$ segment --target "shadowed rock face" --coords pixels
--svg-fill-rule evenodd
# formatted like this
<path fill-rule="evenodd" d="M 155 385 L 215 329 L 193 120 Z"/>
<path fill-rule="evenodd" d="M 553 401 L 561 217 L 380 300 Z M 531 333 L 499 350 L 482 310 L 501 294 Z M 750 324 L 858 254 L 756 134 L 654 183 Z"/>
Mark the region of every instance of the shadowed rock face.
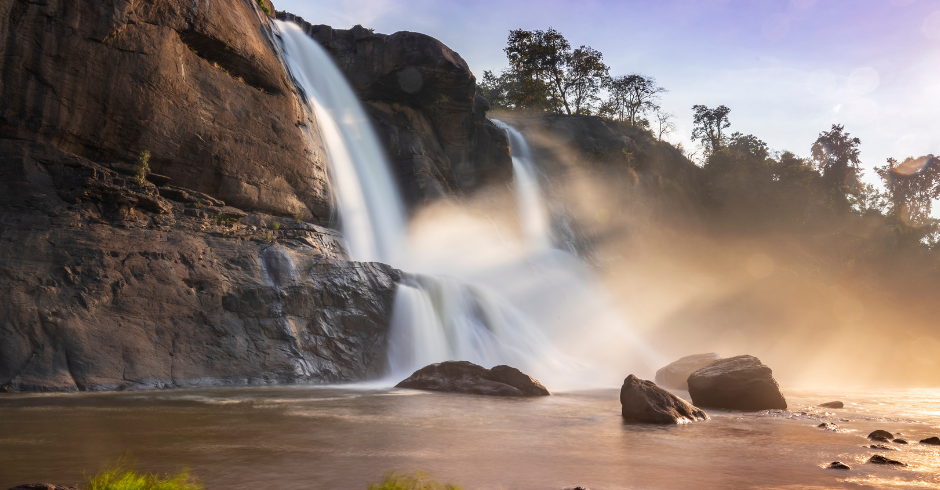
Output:
<path fill-rule="evenodd" d="M 465 361 L 447 361 L 440 363 L 432 364 L 418 370 L 408 378 L 399 383 L 396 387 L 435 391 L 443 391 L 495 396 L 545 396 L 550 395 L 549 391 L 535 379 L 510 366 L 500 365 L 490 369 Z"/>
<path fill-rule="evenodd" d="M 152 170 L 237 207 L 286 216 L 300 213 L 324 224 L 330 217 L 330 200 L 325 171 L 325 158 L 314 123 L 308 119 L 282 66 L 270 34 L 269 21 L 255 1 L 199 2 L 176 0 L 116 0 L 108 2 L 53 0 L 38 2 L 11 0 L 0 3 L 0 138 L 41 142 L 96 162 L 134 161 L 143 150 L 150 150 Z"/>
<path fill-rule="evenodd" d="M 238 210 L 188 188 L 135 184 L 129 176 L 41 143 L 0 139 L 0 299 L 0 388 L 35 391 L 105 390 L 239 384 L 355 381 L 377 376 L 385 361 L 386 334 L 399 272 L 382 264 L 348 262 L 335 232 L 314 225 Z M 271 223 L 283 223 L 275 232 Z"/>
<path fill-rule="evenodd" d="M 763 364 L 756 357 L 745 355 L 715 361 L 690 375 L 688 379 L 689 392 L 693 402 L 697 406 L 749 411 L 756 411 L 770 409 L 787 409 L 786 401 L 780 392 L 778 384 L 773 378 L 771 368 Z"/>
<path fill-rule="evenodd" d="M 708 353 L 706 354 L 697 354 L 684 357 L 658 370 L 655 376 L 655 381 L 658 385 L 670 388 L 682 390 L 688 390 L 688 377 L 694 372 L 721 358 L 717 353 Z"/>
<path fill-rule="evenodd" d="M 625 380 L 620 393 L 620 401 L 622 405 L 622 415 L 625 421 L 632 422 L 668 424 L 677 424 L 710 419 L 706 413 L 649 381 L 639 379 L 631 374 Z"/>
<path fill-rule="evenodd" d="M 379 136 L 385 145 L 407 203 L 412 206 L 430 201 L 448 194 L 469 192 L 486 183 L 511 181 L 512 169 L 508 140 L 504 132 L 484 117 L 489 106 L 484 98 L 476 96 L 476 81 L 465 61 L 441 42 L 427 35 L 411 32 L 400 32 L 390 35 L 376 34 L 360 26 L 345 31 L 322 25 L 312 25 L 291 14 L 281 13 L 278 18 L 295 22 L 332 53 L 371 115 Z"/>

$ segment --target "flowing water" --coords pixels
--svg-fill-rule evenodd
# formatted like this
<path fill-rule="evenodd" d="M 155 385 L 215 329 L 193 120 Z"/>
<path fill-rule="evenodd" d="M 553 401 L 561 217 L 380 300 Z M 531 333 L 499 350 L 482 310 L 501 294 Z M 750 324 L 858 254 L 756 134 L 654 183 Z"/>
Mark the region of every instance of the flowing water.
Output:
<path fill-rule="evenodd" d="M 605 385 L 621 376 L 624 361 L 647 373 L 645 349 L 639 347 L 592 274 L 576 257 L 552 248 L 551 229 L 548 213 L 539 187 L 531 152 L 522 134 L 500 122 L 510 139 L 522 240 L 518 243 L 493 236 L 493 232 L 459 221 L 467 217 L 458 210 L 424 226 L 425 233 L 405 224 L 402 201 L 380 145 L 351 87 L 325 50 L 292 22 L 278 22 L 283 58 L 317 119 L 330 162 L 330 173 L 350 257 L 355 260 L 381 260 L 408 272 L 398 290 L 389 338 L 388 383 L 393 384 L 428 363 L 460 359 L 487 366 L 510 364 L 545 381 L 561 385 L 590 386 Z M 598 363 L 597 345 L 618 349 L 614 365 Z"/>
<path fill-rule="evenodd" d="M 561 392 L 549 397 L 513 399 L 387 389 L 294 386 L 54 395 L 17 395 L 0 397 L 0 488 L 37 480 L 73 484 L 128 453 L 142 470 L 168 472 L 187 467 L 212 490 L 234 488 L 297 490 L 361 489 L 388 471 L 426 470 L 438 479 L 461 484 L 466 489 L 564 489 L 580 485 L 592 489 L 709 489 L 940 488 L 940 446 L 891 444 L 897 451 L 872 451 L 865 437 L 872 430 L 885 429 L 913 441 L 940 434 L 940 390 L 805 392 L 784 389 L 793 411 L 771 415 L 710 411 L 712 420 L 678 426 L 628 425 L 621 421 L 617 389 Z M 906 467 L 887 467 L 864 463 L 874 453 L 910 464 Z M 806 406 L 837 398 L 847 403 L 844 410 L 820 410 Z M 851 471 L 826 470 L 822 467 L 835 459 L 850 464 Z M 823 420 L 837 423 L 839 432 L 816 428 Z"/>

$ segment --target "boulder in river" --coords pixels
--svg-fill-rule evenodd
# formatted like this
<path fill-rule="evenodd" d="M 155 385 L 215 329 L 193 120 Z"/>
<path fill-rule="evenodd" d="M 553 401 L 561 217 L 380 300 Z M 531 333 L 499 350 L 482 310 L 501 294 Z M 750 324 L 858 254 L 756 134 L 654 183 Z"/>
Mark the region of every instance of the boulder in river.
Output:
<path fill-rule="evenodd" d="M 844 408 L 844 406 L 843 402 L 839 401 L 832 401 L 830 402 L 822 403 L 818 406 L 820 407 L 829 408 L 839 409 Z"/>
<path fill-rule="evenodd" d="M 743 355 L 730 358 L 717 360 L 690 375 L 688 379 L 689 391 L 693 404 L 697 406 L 752 411 L 771 409 L 787 409 L 786 401 L 773 377 L 771 368 L 763 364 L 755 356 Z"/>
<path fill-rule="evenodd" d="M 631 374 L 625 380 L 620 393 L 620 399 L 622 406 L 622 415 L 625 420 L 631 422 L 673 424 L 678 424 L 710 419 L 706 413 L 673 394 L 646 380 L 642 380 Z"/>
<path fill-rule="evenodd" d="M 865 446 L 866 447 L 870 449 L 881 450 L 897 451 L 898 449 L 893 447 L 882 444 L 871 444 L 873 445 Z"/>
<path fill-rule="evenodd" d="M 829 464 L 828 469 L 848 470 L 852 469 L 847 465 L 839 461 L 836 461 Z"/>
<path fill-rule="evenodd" d="M 828 430 L 836 431 L 838 428 L 837 424 L 832 423 L 828 422 L 824 422 L 826 423 L 822 423 L 817 426 L 818 428 L 822 428 Z"/>
<path fill-rule="evenodd" d="M 893 434 L 887 431 L 881 430 L 875 430 L 866 437 L 871 440 L 882 442 L 891 442 L 894 438 Z"/>
<path fill-rule="evenodd" d="M 907 466 L 907 464 L 894 460 L 888 458 L 881 455 L 873 455 L 868 461 L 869 463 L 876 464 L 888 465 Z"/>
<path fill-rule="evenodd" d="M 694 372 L 704 367 L 721 358 L 717 353 L 707 353 L 705 354 L 697 354 L 684 357 L 667 365 L 656 372 L 655 379 L 656 384 L 663 387 L 682 390 L 688 390 L 688 377 Z"/>
<path fill-rule="evenodd" d="M 395 387 L 434 391 L 443 391 L 495 396 L 547 396 L 551 393 L 539 382 L 513 367 L 500 365 L 490 369 L 465 361 L 448 361 L 432 364 L 420 369 L 404 380 Z"/>
<path fill-rule="evenodd" d="M 934 437 L 927 438 L 920 441 L 921 444 L 938 445 L 940 445 L 940 437 L 938 437 L 934 436 Z"/>
<path fill-rule="evenodd" d="M 892 441 L 893 442 L 899 444 L 908 444 L 908 441 L 900 438 L 897 438 Z"/>

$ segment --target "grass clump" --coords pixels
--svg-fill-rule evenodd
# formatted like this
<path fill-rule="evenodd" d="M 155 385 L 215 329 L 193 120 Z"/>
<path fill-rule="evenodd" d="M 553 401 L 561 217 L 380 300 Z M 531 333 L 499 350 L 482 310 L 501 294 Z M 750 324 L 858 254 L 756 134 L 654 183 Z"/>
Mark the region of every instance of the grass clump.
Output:
<path fill-rule="evenodd" d="M 461 487 L 451 484 L 446 484 L 434 481 L 430 477 L 426 472 L 418 471 L 413 474 L 405 474 L 393 472 L 387 473 L 384 477 L 382 483 L 373 483 L 369 485 L 368 490 L 461 490 Z"/>
<path fill-rule="evenodd" d="M 145 150 L 140 154 L 138 162 L 134 168 L 134 179 L 137 184 L 143 186 L 146 182 L 146 177 L 149 170 L 149 162 L 151 155 L 149 151 Z"/>
<path fill-rule="evenodd" d="M 173 475 L 161 475 L 153 473 L 139 473 L 126 467 L 122 463 L 111 468 L 103 470 L 89 480 L 86 486 L 86 490 L 202 490 L 205 486 L 194 481 L 187 470 L 183 470 Z"/>
<path fill-rule="evenodd" d="M 280 229 L 281 225 L 281 223 L 277 221 L 275 221 L 271 223 L 271 229 L 275 230 L 275 231 Z"/>
<path fill-rule="evenodd" d="M 260 7 L 265 13 L 269 15 L 271 14 L 270 10 L 265 4 L 265 0 L 257 0 L 257 2 Z"/>
<path fill-rule="evenodd" d="M 304 219 L 304 215 L 303 211 L 299 211 L 293 215 L 294 218 L 297 224 L 301 224 L 302 223 Z"/>

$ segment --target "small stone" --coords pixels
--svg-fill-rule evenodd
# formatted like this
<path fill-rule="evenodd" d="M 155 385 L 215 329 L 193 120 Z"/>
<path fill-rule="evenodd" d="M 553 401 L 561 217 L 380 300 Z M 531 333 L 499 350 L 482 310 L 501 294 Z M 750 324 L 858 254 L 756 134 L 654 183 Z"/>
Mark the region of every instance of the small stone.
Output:
<path fill-rule="evenodd" d="M 823 403 L 819 405 L 821 407 L 839 409 L 844 408 L 844 406 L 843 402 L 839 401 L 833 401 L 829 402 Z"/>
<path fill-rule="evenodd" d="M 866 447 L 871 449 L 882 450 L 890 450 L 895 451 L 899 449 L 893 447 L 881 444 L 872 444 L 874 445 L 866 446 Z"/>
<path fill-rule="evenodd" d="M 940 445 L 940 437 L 938 437 L 934 436 L 920 441 L 921 444 L 938 445 Z"/>
<path fill-rule="evenodd" d="M 837 430 L 838 426 L 836 424 L 828 422 L 824 422 L 826 423 L 822 423 L 817 426 L 818 428 L 822 428 L 828 430 L 833 430 L 833 431 Z"/>
<path fill-rule="evenodd" d="M 889 432 L 882 430 L 875 430 L 867 436 L 868 439 L 877 441 L 882 442 L 889 442 L 894 439 L 894 436 Z"/>
<path fill-rule="evenodd" d="M 907 466 L 905 463 L 887 458 L 881 455 L 874 455 L 867 462 L 874 464 L 893 465 L 902 466 Z"/>
<path fill-rule="evenodd" d="M 892 441 L 893 442 L 899 444 L 908 444 L 908 441 L 907 441 L 903 439 L 897 438 Z"/>
<path fill-rule="evenodd" d="M 829 464 L 828 469 L 848 470 L 852 469 L 847 465 L 839 461 L 836 461 Z"/>

